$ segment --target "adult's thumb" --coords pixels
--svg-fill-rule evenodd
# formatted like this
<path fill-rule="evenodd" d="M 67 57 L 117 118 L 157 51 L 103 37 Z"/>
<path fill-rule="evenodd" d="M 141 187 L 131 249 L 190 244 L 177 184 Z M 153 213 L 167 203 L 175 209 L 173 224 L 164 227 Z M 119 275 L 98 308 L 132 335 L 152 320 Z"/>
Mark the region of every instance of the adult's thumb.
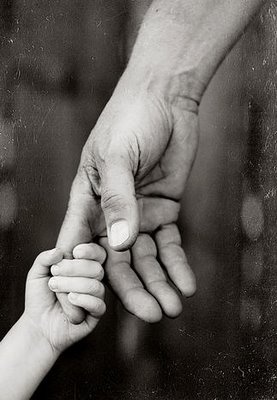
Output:
<path fill-rule="evenodd" d="M 108 236 L 109 244 L 115 251 L 123 251 L 132 246 L 138 236 L 139 228 L 139 214 L 138 205 L 135 193 L 134 176 L 131 168 L 127 160 L 120 156 L 116 156 L 105 161 L 105 166 L 101 170 L 101 205 L 105 218 Z"/>

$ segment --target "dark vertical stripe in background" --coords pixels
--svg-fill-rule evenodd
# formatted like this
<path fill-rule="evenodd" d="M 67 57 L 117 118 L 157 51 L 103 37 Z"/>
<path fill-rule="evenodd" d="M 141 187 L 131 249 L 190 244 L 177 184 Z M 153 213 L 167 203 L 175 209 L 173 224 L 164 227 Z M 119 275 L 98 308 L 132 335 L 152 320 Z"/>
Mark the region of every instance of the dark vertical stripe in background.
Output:
<path fill-rule="evenodd" d="M 255 222 L 256 231 L 252 241 L 252 269 L 250 273 L 254 279 L 252 287 L 246 288 L 246 293 L 252 305 L 252 324 L 245 327 L 245 341 L 246 381 L 243 393 L 245 398 L 258 399 L 262 398 L 271 399 L 276 398 L 277 386 L 276 387 L 277 371 L 276 367 L 277 353 L 276 330 L 277 326 L 276 308 L 277 300 L 277 216 L 276 210 L 277 176 L 277 161 L 276 152 L 277 138 L 276 107 L 277 92 L 276 88 L 277 82 L 276 68 L 277 54 L 276 48 L 277 18 L 277 6 L 276 1 L 269 1 L 260 16 L 252 26 L 246 41 L 245 51 L 247 55 L 246 92 L 249 104 L 249 135 L 250 139 L 248 168 L 251 185 L 252 194 L 255 198 L 256 204 L 252 217 Z M 251 47 L 251 52 L 247 51 Z"/>

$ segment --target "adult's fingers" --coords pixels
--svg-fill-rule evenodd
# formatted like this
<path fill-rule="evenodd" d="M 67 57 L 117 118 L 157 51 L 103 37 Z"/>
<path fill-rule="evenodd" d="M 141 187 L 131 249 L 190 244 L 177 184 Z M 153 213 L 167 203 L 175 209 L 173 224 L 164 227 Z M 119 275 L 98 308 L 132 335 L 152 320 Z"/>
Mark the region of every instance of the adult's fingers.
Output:
<path fill-rule="evenodd" d="M 139 197 L 137 200 L 139 211 L 140 233 L 151 233 L 158 229 L 160 226 L 172 223 L 173 222 L 177 222 L 180 208 L 180 203 L 172 200 L 156 197 Z M 107 236 L 107 232 L 105 228 L 99 235 L 103 237 Z"/>
<path fill-rule="evenodd" d="M 163 270 L 157 260 L 157 252 L 155 244 L 151 237 L 148 235 L 144 234 L 139 236 L 136 242 L 132 248 L 132 259 L 134 268 L 140 277 L 146 288 L 156 299 L 159 303 L 162 309 L 166 315 L 173 318 L 178 316 L 182 310 L 182 304 L 175 290 L 171 287 L 167 281 L 167 278 Z"/>
<path fill-rule="evenodd" d="M 65 258 L 72 258 L 73 249 L 79 244 L 91 242 L 92 238 L 97 234 L 101 232 L 105 227 L 103 217 L 101 220 L 101 209 L 99 203 L 92 192 L 91 185 L 87 175 L 84 172 L 84 170 L 79 169 L 78 173 L 75 178 L 72 185 L 68 207 L 57 241 L 57 246 L 63 250 Z M 94 228 L 98 228 L 97 232 Z"/>
<path fill-rule="evenodd" d="M 161 226 L 172 223 L 177 221 L 180 208 L 180 203 L 172 200 L 156 197 L 142 197 L 138 199 L 140 219 L 140 231 L 145 233 L 149 232 L 153 232 Z"/>
<path fill-rule="evenodd" d="M 124 156 L 120 150 L 113 149 L 112 154 L 107 155 L 105 161 L 99 170 L 101 179 L 101 205 L 105 217 L 109 242 L 110 245 L 114 250 L 121 251 L 128 249 L 135 241 L 137 237 L 139 229 L 139 213 L 134 184 L 134 178 L 128 155 Z"/>
<path fill-rule="evenodd" d="M 158 322 L 162 317 L 161 308 L 153 296 L 144 289 L 142 284 L 136 273 L 134 272 L 130 266 L 131 256 L 129 251 L 121 252 L 122 253 L 116 252 L 109 247 L 106 238 L 100 239 L 100 243 L 106 250 L 108 255 L 105 266 L 105 272 L 109 283 L 114 291 L 120 299 L 126 309 L 131 313 L 135 315 L 139 318 L 147 322 Z"/>
<path fill-rule="evenodd" d="M 156 233 L 155 238 L 158 250 L 159 257 L 167 271 L 170 278 L 183 295 L 190 296 L 194 294 L 196 290 L 196 284 L 195 277 L 187 261 L 184 251 L 181 246 L 181 239 L 179 231 L 175 224 L 163 225 L 160 230 Z"/>

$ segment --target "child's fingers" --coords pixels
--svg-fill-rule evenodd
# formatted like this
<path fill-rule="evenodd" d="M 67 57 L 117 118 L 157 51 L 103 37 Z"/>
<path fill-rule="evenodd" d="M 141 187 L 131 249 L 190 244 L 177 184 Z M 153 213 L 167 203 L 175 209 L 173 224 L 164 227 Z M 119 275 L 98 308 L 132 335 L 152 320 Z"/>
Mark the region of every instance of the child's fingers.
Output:
<path fill-rule="evenodd" d="M 81 244 L 76 246 L 73 251 L 73 257 L 76 259 L 87 259 L 97 261 L 102 264 L 103 264 L 106 258 L 106 253 L 104 249 L 100 246 L 98 244 L 92 243 L 88 243 L 90 244 Z"/>
<path fill-rule="evenodd" d="M 106 306 L 103 300 L 100 299 L 96 297 L 86 294 L 73 293 L 69 293 L 68 296 L 69 301 L 74 305 L 78 306 L 84 309 L 91 315 L 97 318 L 99 318 L 104 314 L 106 310 Z"/>
<path fill-rule="evenodd" d="M 83 277 L 94 278 L 102 281 L 104 275 L 104 271 L 100 263 L 96 261 L 81 259 L 83 260 L 68 260 L 64 259 L 51 267 L 51 272 L 53 276 L 77 277 Z"/>
<path fill-rule="evenodd" d="M 34 263 L 34 265 L 50 266 L 51 265 L 59 262 L 63 259 L 63 255 L 62 250 L 58 248 L 53 248 L 55 249 L 45 251 L 39 254 L 36 259 Z"/>
<path fill-rule="evenodd" d="M 34 263 L 30 271 L 29 272 L 29 278 L 33 278 L 45 276 L 48 276 L 49 272 L 49 269 L 52 264 L 59 263 L 63 258 L 63 254 L 61 250 L 57 248 L 51 250 L 45 251 L 39 254 Z"/>
<path fill-rule="evenodd" d="M 73 292 L 85 294 L 92 295 L 96 296 L 100 298 L 104 298 L 105 289 L 103 284 L 98 280 L 89 278 L 77 277 L 64 277 L 58 276 L 60 277 L 54 277 L 49 280 L 49 287 L 53 292 L 60 293 L 58 292 L 66 293 Z"/>

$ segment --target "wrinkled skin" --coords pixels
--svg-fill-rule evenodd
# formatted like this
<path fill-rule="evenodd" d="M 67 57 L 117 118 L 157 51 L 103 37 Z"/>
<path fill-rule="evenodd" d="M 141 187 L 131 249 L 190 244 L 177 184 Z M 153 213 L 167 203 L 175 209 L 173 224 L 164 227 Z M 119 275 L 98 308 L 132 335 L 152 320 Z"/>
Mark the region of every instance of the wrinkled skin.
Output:
<path fill-rule="evenodd" d="M 100 244 L 106 248 L 108 255 L 105 267 L 106 277 L 110 285 L 128 311 L 148 322 L 155 322 L 161 319 L 163 311 L 169 317 L 177 317 L 183 309 L 177 291 L 188 297 L 195 292 L 195 278 L 187 262 L 181 243 L 181 239 L 176 223 L 178 216 L 180 200 L 195 157 L 198 141 L 198 124 L 197 105 L 192 101 L 181 101 L 173 105 L 147 91 L 132 93 L 124 88 L 123 82 L 116 89 L 111 99 L 104 110 L 84 147 L 78 171 L 72 186 L 68 208 L 57 244 L 70 257 L 73 248 L 77 244 L 90 241 L 98 236 L 105 236 L 107 231 L 109 238 L 111 222 L 124 219 L 128 221 L 130 236 L 121 246 L 110 246 L 106 237 L 100 238 Z M 64 297 L 59 297 L 64 309 L 71 321 L 80 322 L 83 317 L 80 309 L 73 309 Z M 171 280 L 176 288 L 169 284 Z"/>

